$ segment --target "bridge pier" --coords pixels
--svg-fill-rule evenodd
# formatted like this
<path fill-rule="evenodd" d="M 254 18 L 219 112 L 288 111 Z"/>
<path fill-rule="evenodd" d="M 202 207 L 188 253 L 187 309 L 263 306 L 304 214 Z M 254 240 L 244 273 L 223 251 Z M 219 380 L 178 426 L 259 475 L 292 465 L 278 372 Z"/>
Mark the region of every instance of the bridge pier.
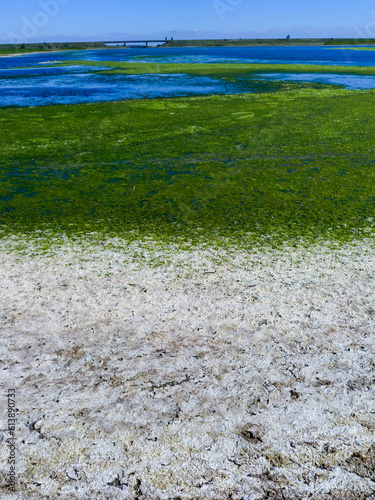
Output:
<path fill-rule="evenodd" d="M 129 43 L 130 44 L 138 44 L 142 43 L 145 44 L 145 47 L 149 47 L 149 44 L 154 43 L 164 44 L 168 41 L 166 36 L 166 38 L 163 40 L 134 40 L 128 41 L 130 40 L 118 42 L 119 41 L 107 41 L 103 43 L 114 44 L 123 44 L 124 47 L 127 47 Z"/>

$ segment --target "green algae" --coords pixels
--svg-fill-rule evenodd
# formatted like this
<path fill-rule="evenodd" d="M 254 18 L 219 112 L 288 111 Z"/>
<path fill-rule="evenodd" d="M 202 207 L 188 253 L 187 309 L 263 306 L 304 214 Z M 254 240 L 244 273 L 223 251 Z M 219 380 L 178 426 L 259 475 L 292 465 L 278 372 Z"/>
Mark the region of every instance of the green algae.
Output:
<path fill-rule="evenodd" d="M 374 120 L 375 92 L 334 89 L 315 89 L 301 86 L 300 90 L 253 94 L 144 100 L 109 103 L 0 110 L 0 196 L 2 233 L 4 237 L 14 234 L 61 234 L 76 237 L 87 234 L 109 237 L 118 236 L 133 239 L 151 237 L 163 241 L 213 242 L 219 245 L 229 241 L 243 246 L 303 241 L 310 242 L 325 238 L 340 241 L 372 235 L 375 213 Z"/>
<path fill-rule="evenodd" d="M 375 50 L 375 47 L 333 47 L 329 49 L 332 50 L 349 50 L 353 51 L 354 50 L 371 51 Z"/>
<path fill-rule="evenodd" d="M 240 74 L 273 73 L 286 73 L 337 74 L 360 75 L 375 75 L 375 67 L 349 66 L 321 65 L 297 64 L 270 64 L 222 63 L 205 64 L 195 63 L 141 63 L 114 61 L 95 61 L 73 60 L 65 60 L 49 65 L 49 67 L 58 66 L 69 66 L 76 65 L 97 67 L 114 68 L 99 71 L 102 74 L 114 74 L 118 73 L 127 74 L 168 74 L 177 73 L 192 74 L 208 76 L 232 77 Z"/>

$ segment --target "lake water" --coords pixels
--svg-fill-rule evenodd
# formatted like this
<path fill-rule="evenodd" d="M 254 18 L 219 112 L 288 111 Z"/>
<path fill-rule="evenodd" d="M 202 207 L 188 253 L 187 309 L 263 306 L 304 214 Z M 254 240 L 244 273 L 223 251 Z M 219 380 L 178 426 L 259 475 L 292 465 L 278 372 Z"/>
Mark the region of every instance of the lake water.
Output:
<path fill-rule="evenodd" d="M 222 79 L 183 74 L 134 75 L 104 75 L 94 72 L 99 68 L 70 65 L 54 68 L 46 67 L 49 63 L 62 60 L 150 62 L 157 62 L 162 64 L 177 63 L 248 63 L 333 65 L 348 66 L 375 66 L 375 51 L 365 51 L 326 47 L 226 47 L 224 48 L 182 48 L 116 49 L 36 54 L 13 57 L 0 58 L 0 107 L 9 106 L 35 106 L 51 104 L 69 104 L 89 102 L 111 101 L 127 99 L 251 92 L 267 90 L 265 82 L 278 81 L 302 81 L 342 85 L 347 88 L 355 88 L 362 89 L 375 88 L 375 77 L 327 74 L 285 74 L 279 73 L 254 75 L 253 82 L 239 78 L 232 83 Z M 268 90 L 276 88 L 271 86 Z"/>

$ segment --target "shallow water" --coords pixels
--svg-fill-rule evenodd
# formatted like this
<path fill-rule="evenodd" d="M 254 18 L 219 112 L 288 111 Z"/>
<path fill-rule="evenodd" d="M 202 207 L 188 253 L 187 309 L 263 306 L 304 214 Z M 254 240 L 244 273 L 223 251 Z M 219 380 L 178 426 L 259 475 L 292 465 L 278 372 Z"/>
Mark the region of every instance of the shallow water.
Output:
<path fill-rule="evenodd" d="M 228 82 L 223 80 L 208 77 L 183 74 L 161 74 L 155 75 L 149 74 L 131 75 L 121 74 L 103 75 L 87 71 L 86 66 L 79 71 L 70 72 L 58 67 L 56 72 L 51 69 L 38 75 L 28 76 L 24 75 L 18 78 L 0 79 L 0 102 L 2 106 L 35 106 L 57 104 L 67 104 L 112 101 L 132 99 L 212 94 L 232 94 L 246 91 L 250 86 L 245 87 L 241 82 Z"/>
<path fill-rule="evenodd" d="M 63 60 L 157 62 L 162 64 L 179 63 L 249 63 L 342 65 L 375 66 L 375 51 L 364 51 L 326 47 L 220 47 L 222 48 L 126 49 L 112 49 L 81 51 L 72 51 L 49 54 L 31 54 L 23 56 L 0 58 L 0 107 L 9 106 L 36 106 L 54 104 L 67 104 L 147 98 L 196 95 L 221 94 L 275 90 L 274 81 L 284 81 L 315 82 L 342 85 L 347 88 L 375 88 L 375 77 L 346 75 L 294 74 L 279 74 L 255 75 L 252 80 L 239 78 L 235 81 L 229 82 L 222 79 L 183 74 L 155 75 L 105 75 L 97 73 L 98 67 L 67 66 L 51 68 L 44 65 Z"/>

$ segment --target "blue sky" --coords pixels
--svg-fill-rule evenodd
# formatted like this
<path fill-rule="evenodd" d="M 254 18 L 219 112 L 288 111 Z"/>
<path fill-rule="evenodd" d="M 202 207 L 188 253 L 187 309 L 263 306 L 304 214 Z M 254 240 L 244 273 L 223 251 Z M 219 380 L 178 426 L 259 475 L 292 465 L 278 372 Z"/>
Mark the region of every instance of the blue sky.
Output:
<path fill-rule="evenodd" d="M 250 38 L 285 37 L 289 34 L 293 37 L 375 37 L 375 2 L 369 0 L 281 0 L 132 0 L 0 0 L 2 6 L 0 20 L 0 43 L 23 41 L 62 41 L 128 39 L 173 36 L 177 39 L 192 38 Z"/>

